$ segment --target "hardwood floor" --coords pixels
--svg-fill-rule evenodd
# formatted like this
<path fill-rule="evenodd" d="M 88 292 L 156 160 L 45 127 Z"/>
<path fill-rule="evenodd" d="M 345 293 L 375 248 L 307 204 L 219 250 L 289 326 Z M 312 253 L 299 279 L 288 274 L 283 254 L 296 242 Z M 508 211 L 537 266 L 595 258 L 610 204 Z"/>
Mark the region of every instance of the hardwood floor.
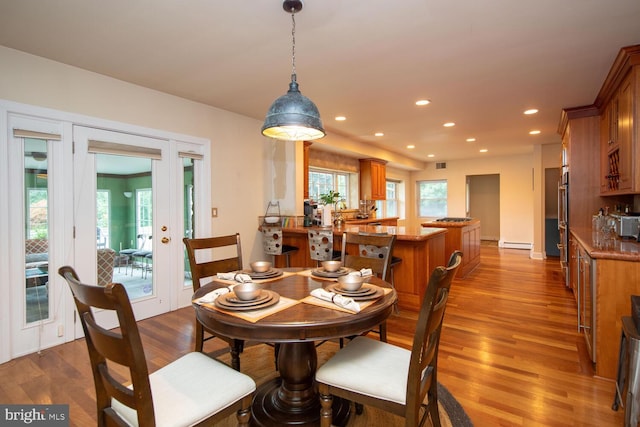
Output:
<path fill-rule="evenodd" d="M 554 259 L 544 261 L 528 259 L 528 251 L 500 249 L 483 245 L 481 265 L 464 279 L 455 279 L 445 317 L 439 357 L 439 380 L 460 402 L 476 426 L 610 426 L 623 425 L 623 410 L 614 413 L 611 409 L 615 386 L 612 381 L 594 378 L 582 337 L 576 330 L 576 307 L 572 294 L 562 285 L 558 261 Z M 95 425 L 94 391 L 84 339 L 0 364 L 0 403 L 70 403 L 71 426 Z M 139 322 L 150 372 L 155 370 L 193 348 L 193 309 L 189 307 Z M 389 341 L 410 348 L 417 313 L 403 312 L 388 320 Z"/>

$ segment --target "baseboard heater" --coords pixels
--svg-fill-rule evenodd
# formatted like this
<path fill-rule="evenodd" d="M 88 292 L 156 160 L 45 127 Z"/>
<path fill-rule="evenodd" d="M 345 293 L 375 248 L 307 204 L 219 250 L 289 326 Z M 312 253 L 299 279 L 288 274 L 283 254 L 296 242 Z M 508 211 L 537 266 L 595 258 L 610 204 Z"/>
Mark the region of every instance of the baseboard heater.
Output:
<path fill-rule="evenodd" d="M 517 242 L 503 242 L 501 241 L 499 245 L 499 246 L 503 248 L 516 249 L 524 249 L 528 250 L 532 249 L 533 245 L 531 243 Z"/>

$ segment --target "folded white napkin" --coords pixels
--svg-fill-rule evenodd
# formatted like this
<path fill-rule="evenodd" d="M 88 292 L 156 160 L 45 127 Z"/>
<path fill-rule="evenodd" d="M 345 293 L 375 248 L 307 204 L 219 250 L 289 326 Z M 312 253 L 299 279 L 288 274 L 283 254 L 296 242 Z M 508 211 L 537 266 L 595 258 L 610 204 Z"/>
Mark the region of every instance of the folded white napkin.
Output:
<path fill-rule="evenodd" d="M 336 305 L 356 313 L 360 312 L 360 305 L 351 298 L 342 296 L 342 295 L 327 291 L 321 288 L 311 290 L 311 295 L 317 298 L 327 301 L 332 302 Z"/>
<path fill-rule="evenodd" d="M 231 292 L 231 289 L 227 287 L 223 287 L 225 288 L 219 288 L 212 291 L 199 298 L 196 302 L 197 303 L 212 303 L 221 295 Z"/>
<path fill-rule="evenodd" d="M 230 272 L 228 273 L 217 273 L 217 277 L 218 279 L 227 280 L 232 280 L 241 283 L 251 282 L 252 278 L 247 274 L 234 272 Z"/>
<path fill-rule="evenodd" d="M 363 269 L 356 271 L 350 272 L 349 275 L 361 276 L 363 277 L 368 276 L 372 276 L 373 274 L 372 269 L 368 268 L 363 268 Z"/>

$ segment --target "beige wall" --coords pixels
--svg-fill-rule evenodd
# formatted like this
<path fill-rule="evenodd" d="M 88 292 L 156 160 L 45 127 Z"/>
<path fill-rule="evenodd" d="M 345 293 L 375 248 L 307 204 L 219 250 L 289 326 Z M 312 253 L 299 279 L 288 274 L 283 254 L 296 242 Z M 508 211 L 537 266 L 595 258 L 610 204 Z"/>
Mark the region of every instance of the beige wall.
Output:
<path fill-rule="evenodd" d="M 271 184 L 265 182 L 265 170 L 271 165 L 270 152 L 274 148 L 260 133 L 260 121 L 138 86 L 0 46 L 0 98 L 21 103 L 156 129 L 209 139 L 211 143 L 211 174 L 212 178 L 211 195 L 212 206 L 218 208 L 219 217 L 212 220 L 212 234 L 241 232 L 246 261 L 253 260 L 261 256 L 262 248 L 255 244 L 257 235 L 257 216 L 263 214 L 267 201 L 273 192 L 264 190 Z"/>
<path fill-rule="evenodd" d="M 533 203 L 532 172 L 533 168 L 532 155 L 519 155 L 471 160 L 448 161 L 446 169 L 435 169 L 435 164 L 431 164 L 423 171 L 413 173 L 412 177 L 415 182 L 422 180 L 446 179 L 448 183 L 448 216 L 461 217 L 466 216 L 466 175 L 500 174 L 500 240 L 505 242 L 528 243 L 533 243 Z M 416 189 L 414 184 L 411 190 L 415 196 Z M 418 224 L 426 218 L 417 218 Z"/>

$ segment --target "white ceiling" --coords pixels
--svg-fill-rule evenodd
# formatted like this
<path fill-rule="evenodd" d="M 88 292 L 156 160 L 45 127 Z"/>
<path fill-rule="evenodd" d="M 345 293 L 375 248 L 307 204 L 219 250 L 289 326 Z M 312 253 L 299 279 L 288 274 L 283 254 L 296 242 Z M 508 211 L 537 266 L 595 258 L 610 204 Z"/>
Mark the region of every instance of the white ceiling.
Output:
<path fill-rule="evenodd" d="M 296 69 L 301 92 L 317 104 L 329 135 L 313 145 L 337 149 L 372 143 L 420 162 L 531 153 L 533 144 L 559 143 L 557 131 L 561 108 L 592 104 L 620 47 L 640 43 L 640 0 L 306 0 L 304 9 L 296 15 Z M 287 92 L 291 69 L 291 16 L 283 11 L 281 0 L 189 0 L 120 0 L 98 1 L 76 0 L 0 0 L 0 44 L 95 72 L 262 120 L 272 101 Z M 432 100 L 432 104 L 418 109 L 413 102 L 424 97 Z M 524 109 L 539 108 L 536 116 L 523 116 Z M 445 121 L 455 121 L 455 128 L 443 128 Z M 338 114 L 348 117 L 343 123 L 333 120 Z M 531 129 L 541 129 L 541 135 L 529 136 Z M 372 136 L 377 130 L 386 133 L 382 138 Z M 478 139 L 473 143 L 464 142 L 469 136 Z M 415 144 L 415 150 L 406 150 L 408 144 Z M 490 151 L 479 155 L 480 147 Z"/>

